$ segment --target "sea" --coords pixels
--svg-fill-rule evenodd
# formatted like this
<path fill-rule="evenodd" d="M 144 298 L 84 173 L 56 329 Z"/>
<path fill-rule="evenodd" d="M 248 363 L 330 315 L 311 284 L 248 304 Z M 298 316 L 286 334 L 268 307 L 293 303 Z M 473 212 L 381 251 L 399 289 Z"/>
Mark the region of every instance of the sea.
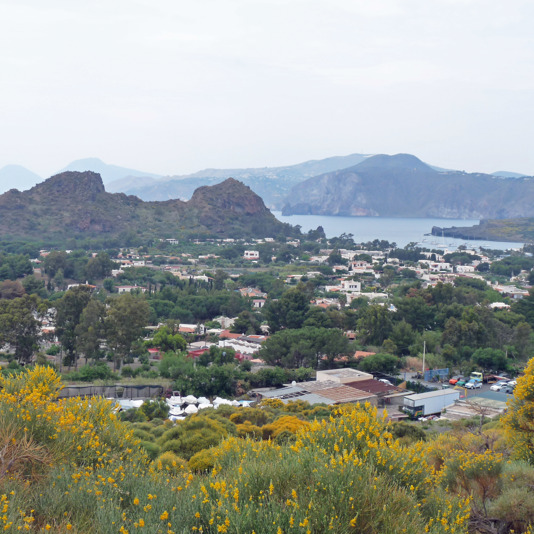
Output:
<path fill-rule="evenodd" d="M 417 218 L 361 217 L 326 216 L 316 215 L 296 215 L 284 216 L 278 211 L 271 212 L 282 222 L 301 226 L 303 233 L 322 226 L 328 238 L 336 237 L 342 234 L 353 234 L 353 238 L 356 243 L 364 243 L 378 239 L 396 243 L 401 248 L 412 242 L 423 248 L 455 250 L 461 245 L 477 249 L 481 247 L 488 249 L 502 250 L 519 249 L 523 247 L 524 243 L 477 240 L 467 240 L 429 235 L 433 226 L 448 228 L 453 226 L 466 227 L 479 224 L 479 220 L 465 219 Z"/>

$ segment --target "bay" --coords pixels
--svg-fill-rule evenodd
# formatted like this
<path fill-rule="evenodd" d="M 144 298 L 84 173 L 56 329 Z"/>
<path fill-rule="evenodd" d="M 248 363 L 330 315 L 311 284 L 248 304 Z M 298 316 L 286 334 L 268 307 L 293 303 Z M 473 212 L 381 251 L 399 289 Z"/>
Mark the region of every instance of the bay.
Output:
<path fill-rule="evenodd" d="M 479 220 L 463 219 L 417 218 L 360 217 L 325 216 L 317 215 L 297 215 L 283 216 L 279 211 L 272 211 L 276 218 L 282 222 L 301 226 L 303 233 L 322 226 L 328 238 L 336 237 L 344 233 L 353 234 L 355 243 L 364 243 L 378 239 L 396 243 L 399 247 L 403 247 L 409 243 L 414 242 L 425 248 L 437 248 L 454 250 L 461 245 L 465 245 L 469 248 L 483 248 L 502 250 L 521 248 L 524 243 L 477 240 L 467 241 L 459 239 L 426 235 L 430 233 L 433 226 L 444 227 L 466 227 L 479 224 Z"/>

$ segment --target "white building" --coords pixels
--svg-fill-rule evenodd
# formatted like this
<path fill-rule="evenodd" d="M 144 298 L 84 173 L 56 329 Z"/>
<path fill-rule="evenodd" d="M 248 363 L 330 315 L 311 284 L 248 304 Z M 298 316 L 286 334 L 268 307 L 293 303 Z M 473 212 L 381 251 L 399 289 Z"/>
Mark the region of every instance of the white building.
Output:
<path fill-rule="evenodd" d="M 253 250 L 245 250 L 244 253 L 244 259 L 249 260 L 258 260 L 259 258 L 259 251 Z"/>

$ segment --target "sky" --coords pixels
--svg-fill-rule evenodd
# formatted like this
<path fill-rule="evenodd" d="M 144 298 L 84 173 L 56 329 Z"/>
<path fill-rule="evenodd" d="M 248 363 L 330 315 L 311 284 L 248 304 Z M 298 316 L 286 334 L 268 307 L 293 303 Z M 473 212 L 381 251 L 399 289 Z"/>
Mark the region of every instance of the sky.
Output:
<path fill-rule="evenodd" d="M 0 0 L 0 168 L 8 164 L 20 164 L 46 178 L 78 158 L 97 157 L 109 163 L 164 175 L 184 174 L 207 168 L 236 168 L 290 165 L 308 160 L 355 153 L 410 153 L 433 165 L 473 172 L 515 171 L 534 176 L 533 128 L 534 124 L 534 2 L 526 0 L 209 0 L 178 2 L 173 0 Z"/>

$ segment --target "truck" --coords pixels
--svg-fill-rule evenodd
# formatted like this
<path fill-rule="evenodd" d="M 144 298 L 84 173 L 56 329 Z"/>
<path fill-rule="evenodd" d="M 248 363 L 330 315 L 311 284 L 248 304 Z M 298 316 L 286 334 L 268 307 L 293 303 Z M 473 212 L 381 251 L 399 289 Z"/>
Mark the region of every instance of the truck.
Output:
<path fill-rule="evenodd" d="M 441 390 L 411 395 L 404 397 L 404 411 L 414 418 L 422 417 L 435 414 L 441 414 L 443 409 L 455 403 L 460 397 L 460 391 L 454 390 Z"/>
<path fill-rule="evenodd" d="M 472 372 L 470 376 L 470 380 L 473 381 L 485 382 L 487 380 L 486 377 L 484 377 L 483 373 L 479 372 Z"/>
<path fill-rule="evenodd" d="M 503 376 L 496 374 L 491 374 L 485 375 L 481 372 L 473 371 L 470 376 L 470 381 L 477 381 L 483 383 L 495 383 L 501 380 L 508 380 L 507 376 Z"/>

